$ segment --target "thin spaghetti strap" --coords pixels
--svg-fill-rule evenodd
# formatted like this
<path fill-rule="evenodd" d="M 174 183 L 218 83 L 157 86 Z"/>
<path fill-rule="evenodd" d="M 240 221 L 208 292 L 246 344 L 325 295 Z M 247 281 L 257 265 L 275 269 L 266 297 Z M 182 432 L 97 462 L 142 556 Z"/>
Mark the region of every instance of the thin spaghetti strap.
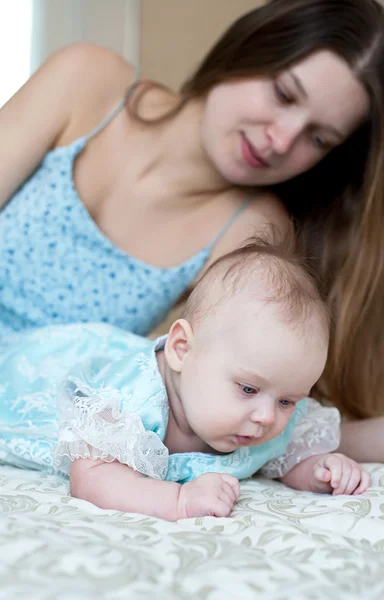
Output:
<path fill-rule="evenodd" d="M 103 121 L 98 125 L 89 133 L 84 137 L 84 141 L 87 142 L 95 136 L 110 123 L 113 119 L 122 109 L 125 105 L 128 99 L 132 94 L 136 87 L 139 82 L 140 70 L 138 66 L 135 66 L 135 70 L 134 77 L 133 81 L 129 87 L 123 99 Z"/>
<path fill-rule="evenodd" d="M 237 219 L 241 213 L 245 210 L 252 200 L 253 199 L 249 198 L 239 207 L 216 236 L 209 246 L 211 250 L 224 235 L 229 229 Z"/>

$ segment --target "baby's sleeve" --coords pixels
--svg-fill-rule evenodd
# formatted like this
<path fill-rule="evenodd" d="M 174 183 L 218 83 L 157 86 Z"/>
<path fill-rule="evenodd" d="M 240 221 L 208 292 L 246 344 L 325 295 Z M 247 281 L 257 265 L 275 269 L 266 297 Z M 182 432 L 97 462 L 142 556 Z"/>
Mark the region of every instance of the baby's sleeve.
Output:
<path fill-rule="evenodd" d="M 320 454 L 327 453 L 334 451 L 339 447 L 340 441 L 340 413 L 336 408 L 323 406 L 318 402 L 309 398 L 307 400 L 307 410 L 303 417 L 294 427 L 291 439 L 284 454 L 267 462 L 260 471 L 261 474 L 272 479 L 281 478 L 290 471 L 293 467 L 309 457 Z"/>
<path fill-rule="evenodd" d="M 101 459 L 107 462 L 118 461 L 151 478 L 165 479 L 168 466 L 168 450 L 155 432 L 146 430 L 139 415 L 122 409 L 123 401 L 121 391 L 110 385 L 111 359 L 95 359 L 76 367 L 74 372 L 65 379 L 58 392 L 58 436 L 57 443 L 53 451 L 53 463 L 55 468 L 62 473 L 69 473 L 70 462 L 78 458 Z"/>

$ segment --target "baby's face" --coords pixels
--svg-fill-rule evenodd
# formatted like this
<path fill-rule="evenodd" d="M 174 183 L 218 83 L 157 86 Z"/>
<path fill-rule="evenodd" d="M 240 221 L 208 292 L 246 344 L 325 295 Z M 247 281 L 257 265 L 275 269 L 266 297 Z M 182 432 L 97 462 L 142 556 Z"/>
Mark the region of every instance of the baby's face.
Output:
<path fill-rule="evenodd" d="M 180 396 L 187 419 L 193 431 L 213 449 L 220 452 L 231 452 L 242 446 L 254 446 L 262 444 L 276 437 L 285 429 L 298 401 L 307 395 L 321 375 L 325 365 L 327 352 L 327 341 L 318 324 L 297 327 L 282 321 L 273 307 L 260 303 L 258 308 L 232 304 L 232 310 L 221 310 L 204 333 L 196 331 L 183 363 L 180 381 Z"/>

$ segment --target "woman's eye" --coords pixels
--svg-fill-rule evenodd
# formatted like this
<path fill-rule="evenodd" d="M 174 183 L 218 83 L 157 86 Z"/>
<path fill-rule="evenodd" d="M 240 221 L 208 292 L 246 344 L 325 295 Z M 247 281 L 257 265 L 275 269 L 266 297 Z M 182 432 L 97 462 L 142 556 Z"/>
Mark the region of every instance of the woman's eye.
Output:
<path fill-rule="evenodd" d="M 290 407 L 294 405 L 294 402 L 290 400 L 285 399 L 281 399 L 283 400 L 280 400 L 280 404 L 285 408 Z"/>
<path fill-rule="evenodd" d="M 317 134 L 314 134 L 312 140 L 313 138 L 313 142 L 316 147 L 321 150 L 326 150 L 329 146 L 329 145 L 322 137 Z"/>
<path fill-rule="evenodd" d="M 276 96 L 280 103 L 285 104 L 292 104 L 294 101 L 293 97 L 276 82 L 275 83 L 275 92 Z"/>
<path fill-rule="evenodd" d="M 245 395 L 254 395 L 258 393 L 258 389 L 254 388 L 250 386 L 244 385 L 240 385 L 240 387 L 242 391 Z"/>

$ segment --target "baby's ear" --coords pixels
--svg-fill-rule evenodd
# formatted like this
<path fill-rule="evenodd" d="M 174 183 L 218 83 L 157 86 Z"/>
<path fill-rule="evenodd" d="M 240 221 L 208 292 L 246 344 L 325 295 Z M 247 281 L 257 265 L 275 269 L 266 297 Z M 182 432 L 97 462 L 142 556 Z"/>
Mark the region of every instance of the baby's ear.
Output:
<path fill-rule="evenodd" d="M 170 329 L 165 346 L 165 357 L 170 368 L 174 371 L 181 372 L 183 362 L 192 342 L 193 332 L 191 325 L 184 319 L 179 319 L 174 322 Z"/>

